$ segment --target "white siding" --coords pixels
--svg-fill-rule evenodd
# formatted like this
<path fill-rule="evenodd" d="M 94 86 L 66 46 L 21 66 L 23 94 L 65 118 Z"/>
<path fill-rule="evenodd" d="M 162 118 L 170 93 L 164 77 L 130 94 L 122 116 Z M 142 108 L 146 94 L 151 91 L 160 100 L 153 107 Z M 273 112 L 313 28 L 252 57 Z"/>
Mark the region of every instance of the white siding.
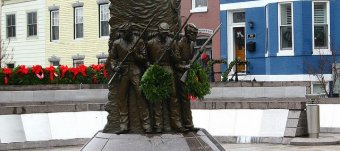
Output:
<path fill-rule="evenodd" d="M 13 48 L 13 61 L 15 62 L 15 66 L 23 64 L 30 66 L 38 64 L 45 66 L 45 17 L 46 19 L 45 12 L 46 7 L 45 0 L 34 0 L 32 1 L 24 2 L 20 3 L 4 5 L 2 11 L 2 18 L 1 25 L 2 29 L 1 32 L 2 38 L 8 42 L 6 35 L 6 14 L 16 14 L 16 38 L 11 38 L 8 50 Z M 38 31 L 36 37 L 27 37 L 27 12 L 37 11 L 37 25 Z"/>

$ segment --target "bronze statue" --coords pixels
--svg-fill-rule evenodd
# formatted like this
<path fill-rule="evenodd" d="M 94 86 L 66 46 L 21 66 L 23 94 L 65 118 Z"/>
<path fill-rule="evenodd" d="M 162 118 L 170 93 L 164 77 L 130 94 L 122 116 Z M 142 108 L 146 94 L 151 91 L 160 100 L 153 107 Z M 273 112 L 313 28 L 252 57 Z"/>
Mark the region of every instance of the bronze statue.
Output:
<path fill-rule="evenodd" d="M 198 129 L 195 129 L 193 123 L 192 118 L 192 114 L 190 105 L 190 101 L 188 97 L 189 94 L 186 92 L 185 87 L 185 83 L 184 83 L 180 80 L 183 74 L 189 69 L 190 69 L 190 60 L 193 58 L 194 54 L 194 43 L 196 40 L 197 35 L 198 31 L 197 27 L 194 24 L 190 23 L 185 26 L 185 35 L 177 42 L 175 46 L 175 51 L 180 55 L 176 55 L 177 57 L 177 62 L 175 66 L 175 74 L 177 93 L 181 103 L 182 119 L 184 127 L 192 131 L 196 131 Z"/>
<path fill-rule="evenodd" d="M 133 89 L 135 93 L 135 99 L 143 129 L 146 134 L 152 132 L 150 123 L 149 112 L 146 101 L 142 95 L 140 88 L 139 88 L 142 71 L 140 64 L 146 62 L 146 53 L 145 46 L 144 42 L 138 40 L 138 38 L 133 33 L 130 23 L 125 23 L 119 27 L 119 32 L 121 32 L 121 37 L 113 42 L 110 52 L 111 58 L 110 62 L 114 71 L 119 73 L 118 91 L 117 98 L 118 105 L 119 111 L 119 117 L 120 129 L 116 132 L 117 134 L 128 133 L 129 131 L 129 107 L 128 103 L 129 97 L 129 89 Z M 134 51 L 122 64 L 122 66 L 115 66 L 118 62 L 122 62 L 124 58 L 130 51 Z M 129 50 L 135 45 L 134 50 Z"/>
<path fill-rule="evenodd" d="M 148 41 L 147 46 L 147 51 L 149 58 L 151 64 L 157 63 L 164 69 L 169 73 L 174 74 L 173 68 L 172 67 L 175 56 L 171 52 L 173 49 L 171 44 L 173 39 L 170 36 L 170 28 L 168 24 L 163 22 L 159 24 L 158 35 L 152 39 Z M 170 124 L 173 129 L 178 132 L 183 132 L 187 130 L 183 128 L 180 116 L 180 105 L 177 97 L 176 90 L 175 86 L 173 86 L 171 95 L 169 100 L 161 100 L 154 104 L 154 124 L 155 132 L 160 133 L 163 131 L 163 115 L 162 111 L 163 111 L 162 101 L 168 101 L 169 108 Z M 164 57 L 161 57 L 165 50 L 166 51 Z M 172 79 L 174 84 L 174 79 Z"/>

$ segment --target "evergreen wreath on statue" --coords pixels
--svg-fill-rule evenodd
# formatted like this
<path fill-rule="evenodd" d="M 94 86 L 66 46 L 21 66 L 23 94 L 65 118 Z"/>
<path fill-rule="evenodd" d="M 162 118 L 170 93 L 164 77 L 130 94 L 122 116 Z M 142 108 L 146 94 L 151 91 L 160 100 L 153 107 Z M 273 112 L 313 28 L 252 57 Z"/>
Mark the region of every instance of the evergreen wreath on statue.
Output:
<path fill-rule="evenodd" d="M 146 98 L 146 99 L 152 103 L 159 101 L 161 101 L 169 97 L 174 83 L 172 82 L 173 76 L 161 67 L 157 65 L 151 65 L 146 71 L 142 77 L 140 86 L 142 91 Z"/>
<path fill-rule="evenodd" d="M 200 99 L 203 99 L 205 95 L 210 94 L 210 82 L 209 84 L 207 73 L 202 68 L 199 64 L 193 64 L 188 72 L 187 78 L 185 84 L 186 84 L 186 88 L 189 94 L 190 95 L 194 96 Z"/>

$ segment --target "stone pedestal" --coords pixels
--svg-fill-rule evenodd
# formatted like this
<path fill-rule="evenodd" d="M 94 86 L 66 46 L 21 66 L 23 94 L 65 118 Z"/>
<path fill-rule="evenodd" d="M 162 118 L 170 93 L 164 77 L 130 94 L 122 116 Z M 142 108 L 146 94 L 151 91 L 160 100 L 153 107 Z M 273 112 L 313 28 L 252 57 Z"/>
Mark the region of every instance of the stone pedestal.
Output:
<path fill-rule="evenodd" d="M 99 132 L 80 150 L 83 151 L 226 151 L 206 130 L 202 129 L 195 133 L 191 132 L 184 134 L 175 133 L 173 134 L 124 134 L 118 135 Z"/>

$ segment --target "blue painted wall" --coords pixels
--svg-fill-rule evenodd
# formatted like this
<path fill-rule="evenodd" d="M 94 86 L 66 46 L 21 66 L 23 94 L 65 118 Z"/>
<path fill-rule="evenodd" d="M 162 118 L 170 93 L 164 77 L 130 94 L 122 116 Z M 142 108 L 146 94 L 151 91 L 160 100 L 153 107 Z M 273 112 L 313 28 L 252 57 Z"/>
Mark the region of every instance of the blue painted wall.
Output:
<path fill-rule="evenodd" d="M 252 34 L 256 34 L 256 38 L 254 39 L 248 39 L 247 36 L 246 37 L 246 43 L 249 42 L 256 42 L 256 50 L 257 51 L 253 52 L 246 51 L 246 57 L 247 59 L 251 64 L 248 65 L 248 74 L 261 74 L 265 72 L 266 71 L 266 67 L 264 65 L 265 50 L 266 32 L 266 18 L 265 13 L 266 15 L 265 9 L 264 7 L 261 7 L 257 8 L 250 8 L 245 10 L 245 14 L 246 22 L 247 23 L 251 21 L 254 22 L 254 27 L 252 30 L 246 23 L 246 34 L 247 35 Z"/>
<path fill-rule="evenodd" d="M 268 20 L 269 32 L 268 42 L 269 52 L 269 56 L 276 56 L 276 55 L 278 51 L 278 4 L 276 3 L 272 3 L 267 5 L 269 13 L 268 14 L 269 22 Z"/>
<path fill-rule="evenodd" d="M 246 23 L 246 35 L 251 34 L 256 34 L 256 39 L 246 39 L 246 42 L 252 41 L 256 42 L 256 52 L 246 52 L 247 59 L 250 63 L 248 66 L 248 74 L 253 75 L 281 75 L 304 74 L 308 74 L 313 71 L 314 72 L 318 71 L 326 74 L 331 73 L 332 56 L 322 56 L 312 55 L 313 47 L 312 4 L 311 0 L 293 1 L 294 15 L 294 56 L 277 56 L 279 47 L 278 11 L 278 3 L 271 3 L 264 7 L 251 8 L 245 9 L 246 15 L 246 22 L 253 21 L 255 25 L 254 29 L 250 29 Z M 330 0 L 330 18 L 331 46 L 332 50 L 340 54 L 340 0 Z M 221 58 L 227 58 L 227 27 L 225 26 L 227 23 L 227 11 L 221 11 L 221 22 L 224 24 L 221 30 Z M 253 0 L 221 0 L 221 4 L 250 1 Z M 268 16 L 269 20 L 268 25 L 269 32 L 268 37 L 266 35 L 266 7 L 268 7 Z M 268 57 L 265 57 L 266 43 L 266 37 L 268 39 Z M 323 71 L 320 71 L 320 65 L 322 61 L 327 64 L 323 67 Z M 222 67 L 222 71 L 226 70 Z"/>
<path fill-rule="evenodd" d="M 221 35 L 220 50 L 221 58 L 223 59 L 227 59 L 228 55 L 227 57 L 227 11 L 221 11 L 220 16 L 220 21 L 222 24 L 220 30 Z M 227 65 L 222 64 L 221 67 L 221 71 L 225 71 L 227 67 L 225 66 Z"/>
<path fill-rule="evenodd" d="M 331 38 L 331 47 L 334 52 L 337 52 L 337 54 L 340 54 L 340 0 L 330 0 L 330 16 L 331 20 L 330 20 Z"/>

